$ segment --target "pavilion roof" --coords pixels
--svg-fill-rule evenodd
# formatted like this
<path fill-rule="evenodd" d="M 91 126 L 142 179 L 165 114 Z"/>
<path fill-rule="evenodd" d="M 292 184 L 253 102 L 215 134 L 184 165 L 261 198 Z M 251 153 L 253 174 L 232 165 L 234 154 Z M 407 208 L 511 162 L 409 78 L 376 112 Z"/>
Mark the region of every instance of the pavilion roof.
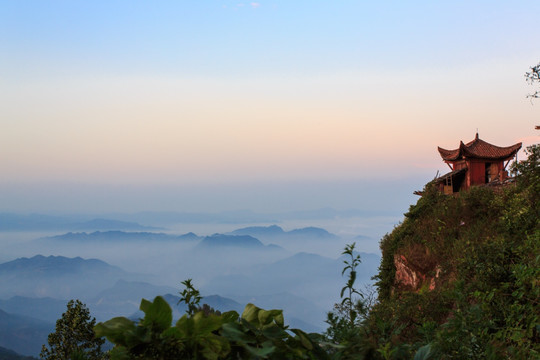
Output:
<path fill-rule="evenodd" d="M 491 159 L 506 160 L 512 158 L 522 146 L 522 142 L 506 147 L 500 147 L 486 142 L 480 139 L 477 132 L 475 139 L 465 144 L 461 140 L 460 143 L 459 148 L 453 150 L 449 150 L 438 147 L 439 152 L 444 161 L 454 161 L 463 158 L 472 158 Z"/>

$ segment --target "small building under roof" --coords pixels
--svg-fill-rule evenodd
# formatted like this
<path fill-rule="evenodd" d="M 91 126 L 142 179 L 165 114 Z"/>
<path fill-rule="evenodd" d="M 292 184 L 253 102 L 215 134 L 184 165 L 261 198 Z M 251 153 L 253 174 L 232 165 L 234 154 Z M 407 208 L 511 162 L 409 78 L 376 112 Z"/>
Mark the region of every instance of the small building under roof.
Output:
<path fill-rule="evenodd" d="M 511 159 L 515 157 L 517 153 L 522 146 L 522 142 L 506 147 L 500 147 L 486 142 L 480 139 L 477 132 L 475 139 L 465 144 L 461 140 L 459 147 L 453 150 L 448 150 L 438 147 L 438 150 L 443 160 L 450 168 L 450 172 L 435 179 L 435 182 L 445 194 L 450 194 L 469 189 L 471 186 L 494 183 L 502 183 L 509 178 L 506 168 Z"/>

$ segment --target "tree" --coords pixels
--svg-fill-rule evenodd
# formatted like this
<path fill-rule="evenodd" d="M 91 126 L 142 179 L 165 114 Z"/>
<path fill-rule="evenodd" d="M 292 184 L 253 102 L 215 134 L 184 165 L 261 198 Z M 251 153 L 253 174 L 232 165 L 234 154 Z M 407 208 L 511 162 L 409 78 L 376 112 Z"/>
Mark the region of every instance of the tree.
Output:
<path fill-rule="evenodd" d="M 530 68 L 530 71 L 526 72 L 525 75 L 526 80 L 530 85 L 534 85 L 536 83 L 540 83 L 540 62 L 539 64 Z M 536 90 L 535 92 L 527 95 L 528 98 L 540 98 L 540 90 Z M 535 128 L 540 131 L 540 126 L 537 125 Z"/>
<path fill-rule="evenodd" d="M 96 323 L 95 318 L 91 318 L 89 310 L 80 300 L 70 300 L 67 305 L 67 310 L 56 323 L 55 332 L 48 335 L 48 348 L 44 344 L 39 358 L 50 360 L 55 360 L 80 359 L 82 358 L 90 360 L 99 359 L 105 359 L 106 355 L 100 350 L 105 341 L 104 339 L 95 337 L 94 327 Z"/>
<path fill-rule="evenodd" d="M 530 71 L 526 72 L 525 76 L 528 83 L 532 85 L 536 83 L 540 83 L 540 62 L 539 64 L 530 68 Z M 540 98 L 540 91 L 538 90 L 533 93 L 526 96 L 532 98 Z"/>

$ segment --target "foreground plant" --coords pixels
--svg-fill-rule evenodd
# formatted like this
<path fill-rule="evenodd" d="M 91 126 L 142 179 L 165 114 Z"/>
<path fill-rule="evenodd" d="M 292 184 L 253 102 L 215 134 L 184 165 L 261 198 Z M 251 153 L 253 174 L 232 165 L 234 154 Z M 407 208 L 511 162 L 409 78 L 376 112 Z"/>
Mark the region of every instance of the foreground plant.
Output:
<path fill-rule="evenodd" d="M 96 325 L 95 329 L 97 336 L 104 336 L 115 345 L 110 354 L 112 360 L 129 359 L 264 359 L 324 359 L 328 356 L 309 335 L 298 329 L 288 329 L 284 322 L 282 310 L 263 310 L 249 303 L 240 317 L 236 311 L 226 312 L 220 315 L 206 314 L 202 311 L 184 315 L 172 326 L 172 311 L 170 305 L 159 295 L 152 302 L 142 299 L 140 309 L 146 314 L 138 323 L 124 317 L 118 317 Z"/>

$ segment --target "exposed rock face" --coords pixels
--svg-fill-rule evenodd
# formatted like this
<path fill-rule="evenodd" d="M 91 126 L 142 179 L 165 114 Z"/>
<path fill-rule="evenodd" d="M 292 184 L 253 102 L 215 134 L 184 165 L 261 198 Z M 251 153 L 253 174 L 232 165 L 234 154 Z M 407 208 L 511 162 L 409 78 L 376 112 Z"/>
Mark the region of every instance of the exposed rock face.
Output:
<path fill-rule="evenodd" d="M 410 288 L 411 290 L 415 290 L 419 288 L 420 283 L 418 274 L 408 266 L 408 262 L 404 255 L 396 254 L 394 256 L 394 263 L 396 270 L 395 279 L 395 283 L 396 287 L 403 288 Z"/>
<path fill-rule="evenodd" d="M 426 249 L 422 247 L 417 247 L 413 248 L 409 248 L 404 251 L 408 256 L 398 252 L 394 256 L 394 263 L 396 270 L 395 276 L 394 289 L 401 291 L 418 291 L 426 286 L 431 290 L 435 289 L 436 281 L 440 274 L 440 268 Z"/>

